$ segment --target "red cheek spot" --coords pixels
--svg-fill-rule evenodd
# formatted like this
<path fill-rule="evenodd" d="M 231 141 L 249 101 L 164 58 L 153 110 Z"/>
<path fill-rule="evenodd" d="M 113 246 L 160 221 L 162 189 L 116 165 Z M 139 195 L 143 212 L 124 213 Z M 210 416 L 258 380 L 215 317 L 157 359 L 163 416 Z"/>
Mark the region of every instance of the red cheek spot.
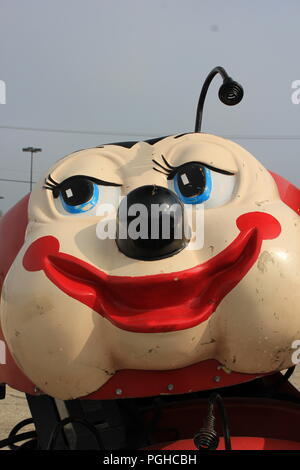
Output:
<path fill-rule="evenodd" d="M 28 271 L 39 271 L 44 269 L 44 262 L 45 258 L 52 254 L 55 254 L 59 252 L 59 241 L 55 237 L 51 236 L 46 236 L 36 240 L 28 249 L 25 254 L 23 258 L 23 264 L 24 268 Z"/>
<path fill-rule="evenodd" d="M 236 221 L 236 224 L 240 231 L 246 231 L 250 229 L 256 228 L 258 232 L 261 239 L 273 239 L 279 236 L 281 232 L 281 226 L 278 220 L 270 214 L 261 212 L 252 212 L 241 215 Z"/>

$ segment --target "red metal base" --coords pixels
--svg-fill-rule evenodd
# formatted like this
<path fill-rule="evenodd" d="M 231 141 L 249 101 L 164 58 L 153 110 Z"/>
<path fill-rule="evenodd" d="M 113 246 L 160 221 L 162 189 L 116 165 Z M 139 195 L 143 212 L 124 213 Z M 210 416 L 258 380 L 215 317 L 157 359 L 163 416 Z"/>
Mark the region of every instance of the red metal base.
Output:
<path fill-rule="evenodd" d="M 300 450 L 300 443 L 294 441 L 280 440 L 267 438 L 249 437 L 232 437 L 231 440 L 232 450 Z M 182 440 L 171 443 L 162 445 L 158 447 L 154 446 L 149 447 L 144 450 L 149 450 L 153 449 L 158 450 L 197 450 L 194 444 L 193 440 Z M 224 445 L 224 441 L 221 437 L 217 450 L 225 450 Z"/>
<path fill-rule="evenodd" d="M 284 449 L 300 449 L 300 432 L 299 428 L 300 412 L 300 405 L 291 402 L 261 398 L 250 398 L 225 398 L 224 402 L 228 416 L 228 420 L 230 431 L 233 437 L 232 444 L 232 449 Z M 152 439 L 158 443 L 150 447 L 153 449 L 195 449 L 193 438 L 202 426 L 207 413 L 207 399 L 199 399 L 164 407 L 160 419 L 152 433 Z M 221 420 L 216 411 L 216 429 L 221 437 L 222 429 Z M 221 439 L 218 450 L 224 449 L 224 444 Z M 150 422 L 154 417 L 149 415 Z"/>

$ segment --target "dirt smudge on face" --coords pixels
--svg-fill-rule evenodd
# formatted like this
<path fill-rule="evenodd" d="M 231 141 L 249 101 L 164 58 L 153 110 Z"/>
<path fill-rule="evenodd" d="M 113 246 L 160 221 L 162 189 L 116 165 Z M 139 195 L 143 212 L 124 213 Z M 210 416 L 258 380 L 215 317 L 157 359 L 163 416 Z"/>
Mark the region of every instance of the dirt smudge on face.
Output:
<path fill-rule="evenodd" d="M 273 264 L 275 263 L 272 253 L 271 253 L 267 251 L 263 251 L 259 257 L 257 265 L 257 267 L 262 273 L 266 273 L 268 270 L 268 265 Z"/>

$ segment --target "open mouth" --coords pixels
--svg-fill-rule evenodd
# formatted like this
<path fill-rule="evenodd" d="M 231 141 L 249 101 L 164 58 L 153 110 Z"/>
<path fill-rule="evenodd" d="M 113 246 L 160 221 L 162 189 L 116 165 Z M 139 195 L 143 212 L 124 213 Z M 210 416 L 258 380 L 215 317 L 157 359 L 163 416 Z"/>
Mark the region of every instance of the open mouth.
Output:
<path fill-rule="evenodd" d="M 112 276 L 73 256 L 59 251 L 59 240 L 52 236 L 45 236 L 34 241 L 27 250 L 23 259 L 23 266 L 28 271 L 42 271 L 60 289 L 68 295 L 86 305 L 121 329 L 141 333 L 155 333 L 182 330 L 196 326 L 210 317 L 221 301 L 243 278 L 258 258 L 263 240 L 277 237 L 281 230 L 279 222 L 269 214 L 258 212 L 251 212 L 241 216 L 235 221 L 241 233 L 221 252 L 204 263 L 186 270 L 162 274 L 142 276 Z"/>

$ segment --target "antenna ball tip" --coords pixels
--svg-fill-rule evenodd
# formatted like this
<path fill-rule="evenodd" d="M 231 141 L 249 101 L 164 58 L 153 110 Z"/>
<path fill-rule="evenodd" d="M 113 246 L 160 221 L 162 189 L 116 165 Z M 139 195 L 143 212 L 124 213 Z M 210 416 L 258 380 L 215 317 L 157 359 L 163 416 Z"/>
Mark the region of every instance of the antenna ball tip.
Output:
<path fill-rule="evenodd" d="M 229 106 L 233 106 L 239 103 L 242 99 L 244 95 L 244 92 L 242 86 L 237 82 L 233 80 L 229 77 L 221 86 L 218 93 L 219 97 L 220 100 L 225 104 Z"/>

